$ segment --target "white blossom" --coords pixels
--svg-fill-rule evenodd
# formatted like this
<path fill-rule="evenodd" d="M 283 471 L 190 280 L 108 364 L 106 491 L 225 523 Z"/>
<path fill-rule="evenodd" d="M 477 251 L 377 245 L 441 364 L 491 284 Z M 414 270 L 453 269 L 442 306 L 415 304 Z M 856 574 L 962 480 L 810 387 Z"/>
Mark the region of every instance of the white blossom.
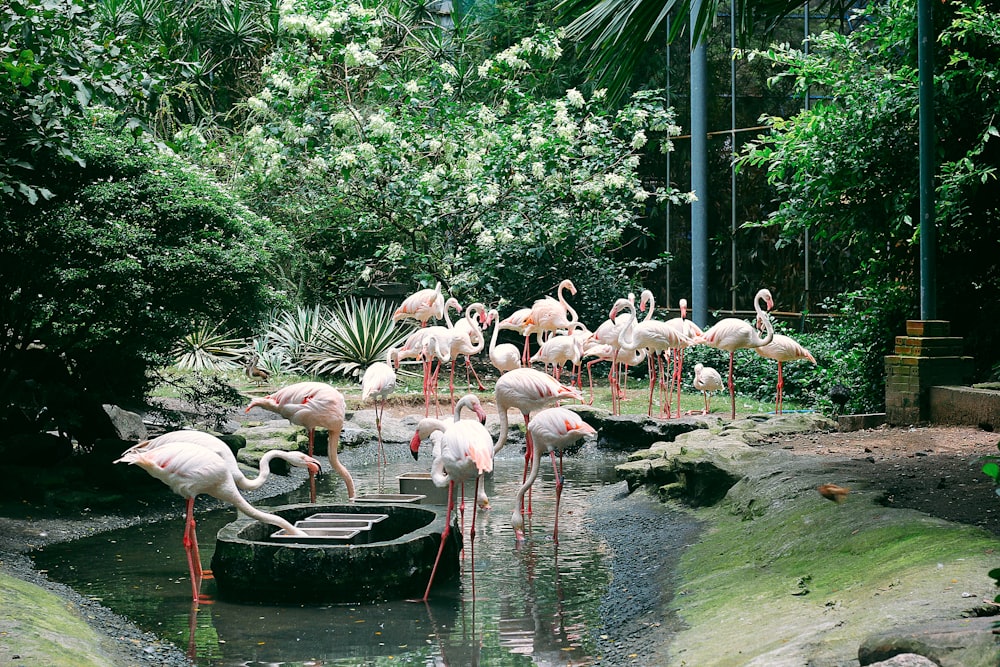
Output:
<path fill-rule="evenodd" d="M 408 80 L 404 85 L 404 90 L 411 94 L 417 94 L 420 90 L 420 86 L 416 80 Z"/>
<path fill-rule="evenodd" d="M 577 89 L 574 88 L 567 90 L 566 95 L 568 103 L 573 107 L 580 108 L 586 104 L 583 96 Z"/>
<path fill-rule="evenodd" d="M 646 144 L 647 140 L 644 130 L 638 130 L 633 136 L 631 143 L 632 148 L 637 149 L 642 148 Z"/>

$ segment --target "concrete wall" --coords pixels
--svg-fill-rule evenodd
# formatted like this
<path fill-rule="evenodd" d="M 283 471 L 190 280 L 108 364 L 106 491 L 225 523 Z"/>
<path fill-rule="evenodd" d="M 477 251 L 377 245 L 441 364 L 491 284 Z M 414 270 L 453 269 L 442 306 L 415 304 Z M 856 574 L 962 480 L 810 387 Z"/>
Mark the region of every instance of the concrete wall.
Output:
<path fill-rule="evenodd" d="M 980 389 L 962 386 L 933 386 L 929 390 L 930 421 L 936 424 L 978 426 L 991 431 L 1000 431 L 1000 391 Z"/>

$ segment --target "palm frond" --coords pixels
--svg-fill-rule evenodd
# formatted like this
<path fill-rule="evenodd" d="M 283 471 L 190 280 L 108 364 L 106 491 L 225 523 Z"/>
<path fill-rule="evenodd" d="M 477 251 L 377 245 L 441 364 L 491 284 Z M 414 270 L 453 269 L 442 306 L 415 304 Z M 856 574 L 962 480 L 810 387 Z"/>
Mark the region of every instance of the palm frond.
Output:
<path fill-rule="evenodd" d="M 192 324 L 192 331 L 174 346 L 172 353 L 175 366 L 181 369 L 200 371 L 205 370 L 221 370 L 238 368 L 245 352 L 246 342 L 241 338 L 236 337 L 229 333 L 219 333 L 217 325 L 202 322 Z"/>

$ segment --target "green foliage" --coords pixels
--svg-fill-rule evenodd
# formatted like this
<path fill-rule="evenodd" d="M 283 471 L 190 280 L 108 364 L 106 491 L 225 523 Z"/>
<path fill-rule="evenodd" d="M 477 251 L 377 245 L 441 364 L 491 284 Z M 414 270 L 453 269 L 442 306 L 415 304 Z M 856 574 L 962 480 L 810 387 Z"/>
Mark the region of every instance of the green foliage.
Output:
<path fill-rule="evenodd" d="M 202 173 L 167 152 L 113 132 L 99 116 L 80 124 L 77 147 L 88 168 L 52 162 L 46 184 L 57 196 L 50 201 L 0 208 L 0 230 L 6 241 L 0 248 L 0 281 L 6 286 L 0 308 L 0 393 L 5 424 L 19 421 L 19 429 L 47 429 L 70 418 L 54 414 L 83 403 L 120 403 L 140 398 L 148 385 L 147 370 L 171 363 L 171 346 L 189 332 L 191 321 L 217 321 L 222 330 L 249 331 L 279 296 L 270 286 L 267 268 L 284 249 L 284 236 L 266 221 L 249 212 Z M 26 357 L 33 349 L 46 352 L 50 365 L 27 364 Z M 56 406 L 46 411 L 37 406 Z"/>
<path fill-rule="evenodd" d="M 740 165 L 765 167 L 779 208 L 759 224 L 779 229 L 788 237 L 809 229 L 815 238 L 836 244 L 858 278 L 868 276 L 870 261 L 882 272 L 913 286 L 918 283 L 918 157 L 916 21 L 912 0 L 895 0 L 868 8 L 871 21 L 847 36 L 824 32 L 811 41 L 808 53 L 780 44 L 751 55 L 771 62 L 781 79 L 791 79 L 799 91 L 809 90 L 820 98 L 811 109 L 787 118 L 764 117 L 772 131 L 757 140 L 738 161 Z M 1000 313 L 1000 264 L 996 231 L 1000 218 L 1000 199 L 995 181 L 1000 157 L 996 112 L 1000 105 L 1000 89 L 994 84 L 1000 75 L 1000 14 L 984 4 L 947 3 L 934 12 L 940 39 L 935 54 L 937 272 L 939 306 L 936 317 L 952 321 L 952 330 L 963 334 L 968 348 L 984 371 L 998 360 L 995 322 Z M 969 267 L 975 267 L 976 278 L 970 280 Z"/>
<path fill-rule="evenodd" d="M 595 288 L 652 270 L 657 263 L 633 264 L 634 248 L 627 244 L 646 233 L 637 223 L 648 201 L 687 201 L 684 195 L 641 182 L 637 168 L 647 151 L 672 149 L 668 138 L 679 131 L 658 92 L 641 93 L 617 113 L 607 108 L 602 90 L 585 96 L 573 88 L 550 100 L 538 96 L 534 85 L 548 78 L 563 51 L 556 32 L 542 28 L 486 61 L 474 61 L 458 42 L 442 53 L 434 31 L 410 16 L 334 1 L 315 6 L 286 2 L 281 17 L 286 37 L 264 69 L 265 86 L 246 102 L 249 124 L 229 149 L 230 162 L 219 164 L 217 150 L 205 155 L 223 169 L 253 205 L 289 227 L 304 246 L 286 272 L 299 287 L 300 300 L 318 302 L 389 282 L 411 283 L 413 275 L 428 275 L 464 300 L 530 302 L 564 277 L 593 276 Z M 524 267 L 533 278 L 529 291 L 515 289 L 525 282 Z"/>
<path fill-rule="evenodd" d="M 235 337 L 230 333 L 220 333 L 216 326 L 204 322 L 193 324 L 191 332 L 184 336 L 180 342 L 176 344 L 172 352 L 174 363 L 179 369 L 196 371 L 209 370 L 221 370 L 237 368 L 241 359 L 245 356 L 245 345 L 243 339 Z"/>
<path fill-rule="evenodd" d="M 321 321 L 317 335 L 304 356 L 304 360 L 310 371 L 318 375 L 335 374 L 358 376 L 373 362 L 384 360 L 389 349 L 400 346 L 413 328 L 407 326 L 397 327 L 392 318 L 393 309 L 384 301 L 351 300 L 334 306 Z"/>
<path fill-rule="evenodd" d="M 12 0 L 0 4 L 0 137 L 0 202 L 25 201 L 33 204 L 53 196 L 41 160 L 74 161 L 82 165 L 84 158 L 74 144 L 70 124 L 92 103 L 117 103 L 127 107 L 132 99 L 141 100 L 144 88 L 137 83 L 134 71 L 127 61 L 129 46 L 112 35 L 98 40 L 88 19 L 89 4 L 84 0 Z"/>

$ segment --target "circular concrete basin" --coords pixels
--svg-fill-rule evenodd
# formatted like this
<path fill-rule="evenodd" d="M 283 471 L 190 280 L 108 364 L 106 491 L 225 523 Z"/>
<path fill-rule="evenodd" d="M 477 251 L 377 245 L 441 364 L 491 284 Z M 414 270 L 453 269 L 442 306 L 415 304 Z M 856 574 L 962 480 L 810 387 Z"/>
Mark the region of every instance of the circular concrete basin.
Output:
<path fill-rule="evenodd" d="M 220 529 L 211 564 L 220 598 L 240 602 L 296 603 L 301 602 L 345 602 L 362 603 L 422 596 L 440 544 L 440 536 L 445 524 L 445 507 L 365 503 L 341 505 L 296 504 L 267 509 L 294 524 L 308 526 L 309 538 L 286 537 L 276 527 L 243 517 Z M 434 583 L 443 582 L 457 575 L 461 539 L 458 528 L 454 525 L 441 558 Z M 344 522 L 345 528 L 335 527 L 333 516 Z M 352 514 L 358 516 L 359 521 L 347 521 Z M 370 515 L 384 517 L 371 522 Z"/>

